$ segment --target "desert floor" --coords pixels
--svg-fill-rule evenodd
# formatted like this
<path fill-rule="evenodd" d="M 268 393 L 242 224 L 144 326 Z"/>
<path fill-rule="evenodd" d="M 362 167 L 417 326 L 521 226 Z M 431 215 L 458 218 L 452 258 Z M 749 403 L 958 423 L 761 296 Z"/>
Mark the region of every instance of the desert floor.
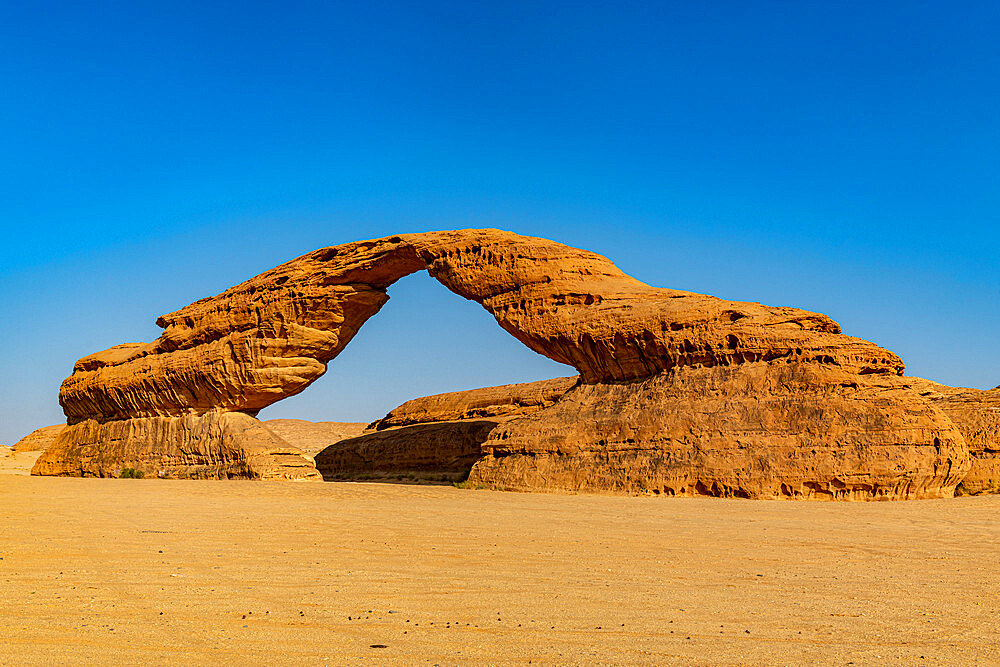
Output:
<path fill-rule="evenodd" d="M 388 484 L 233 482 L 40 478 L 0 473 L 0 664 L 128 663 L 349 664 L 587 663 L 764 664 L 1000 664 L 1000 496 L 891 503 L 825 503 L 527 494 Z"/>

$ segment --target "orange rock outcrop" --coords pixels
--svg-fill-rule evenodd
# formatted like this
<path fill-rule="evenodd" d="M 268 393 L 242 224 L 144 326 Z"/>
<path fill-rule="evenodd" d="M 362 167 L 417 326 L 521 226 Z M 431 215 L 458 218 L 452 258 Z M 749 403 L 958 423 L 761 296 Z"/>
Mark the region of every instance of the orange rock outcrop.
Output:
<path fill-rule="evenodd" d="M 580 384 L 569 391 L 551 408 L 499 425 L 483 444 L 484 456 L 473 467 L 470 481 L 513 490 L 606 491 L 757 498 L 849 499 L 900 499 L 948 496 L 970 468 L 969 454 L 963 437 L 945 415 L 917 396 L 893 375 L 855 375 L 825 364 L 758 362 L 726 367 L 681 368 L 629 383 Z"/>
<path fill-rule="evenodd" d="M 572 377 L 446 393 L 411 400 L 390 411 L 385 417 L 373 423 L 367 432 L 332 444 L 315 455 L 317 467 L 326 479 L 356 478 L 360 476 L 422 473 L 457 474 L 457 478 L 464 479 L 483 454 L 483 444 L 498 424 L 548 408 L 577 383 L 578 378 Z"/>
<path fill-rule="evenodd" d="M 43 451 L 51 445 L 62 430 L 66 428 L 66 424 L 57 424 L 36 429 L 21 439 L 12 446 L 13 451 L 27 452 L 34 451 Z"/>
<path fill-rule="evenodd" d="M 897 356 L 868 341 L 843 335 L 838 324 L 825 315 L 793 308 L 729 301 L 695 293 L 651 287 L 625 274 L 603 256 L 550 241 L 494 230 L 465 230 L 396 236 L 320 249 L 157 320 L 165 332 L 153 343 L 124 344 L 79 360 L 59 395 L 70 425 L 35 467 L 40 474 L 100 474 L 129 457 L 181 476 L 192 465 L 207 476 L 239 474 L 247 432 L 224 415 L 254 416 L 261 408 L 306 389 L 388 299 L 387 288 L 401 277 L 423 269 L 455 293 L 482 305 L 506 330 L 531 349 L 578 370 L 580 382 L 542 409 L 500 422 L 490 432 L 472 472 L 474 479 L 507 488 L 713 494 L 758 497 L 902 498 L 950 496 L 971 465 L 965 437 L 941 410 L 899 378 L 905 366 Z M 436 409 L 429 405 L 387 416 L 386 426 L 405 428 L 406 415 Z M 290 446 L 276 436 L 264 449 L 279 459 Z M 304 466 L 294 463 L 278 476 L 312 477 Z M 473 411 L 450 420 L 467 424 L 478 418 Z"/>
<path fill-rule="evenodd" d="M 967 388 L 955 388 L 919 378 L 907 378 L 908 383 L 947 415 L 966 439 L 971 454 L 971 466 L 958 488 L 958 493 L 973 495 L 987 493 L 1000 493 L 1000 386 L 990 391 Z"/>
<path fill-rule="evenodd" d="M 345 439 L 355 437 L 363 433 L 368 425 L 362 422 L 314 422 L 297 419 L 273 419 L 262 422 L 266 428 L 286 442 L 310 456 L 314 456 L 328 446 Z"/>
<path fill-rule="evenodd" d="M 275 435 L 258 420 L 245 413 L 211 410 L 201 415 L 191 414 L 163 417 L 138 417 L 130 419 L 103 421 L 88 419 L 66 427 L 36 462 L 31 474 L 71 476 L 116 477 L 126 467 L 142 471 L 149 477 L 201 479 L 287 479 L 320 480 L 313 459 Z"/>
<path fill-rule="evenodd" d="M 551 406 L 579 381 L 577 377 L 566 377 L 527 383 L 512 384 L 445 393 L 413 399 L 391 410 L 386 416 L 371 425 L 376 431 L 414 424 L 488 418 L 507 418 L 526 415 Z"/>

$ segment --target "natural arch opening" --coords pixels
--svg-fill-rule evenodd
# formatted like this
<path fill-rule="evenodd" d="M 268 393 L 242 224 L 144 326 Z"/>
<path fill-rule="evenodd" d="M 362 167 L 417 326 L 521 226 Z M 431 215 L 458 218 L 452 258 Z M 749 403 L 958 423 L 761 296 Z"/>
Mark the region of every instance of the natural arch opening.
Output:
<path fill-rule="evenodd" d="M 457 297 L 423 271 L 405 277 L 388 288 L 389 301 L 379 312 L 368 320 L 341 353 L 329 363 L 325 374 L 298 395 L 288 397 L 265 408 L 258 415 L 258 419 L 295 418 L 316 421 L 373 422 L 385 416 L 391 409 L 413 398 L 495 385 L 528 382 L 575 374 L 576 370 L 537 353 L 523 345 L 498 326 L 494 318 L 475 302 Z"/>
<path fill-rule="evenodd" d="M 499 422 L 497 417 L 436 421 L 370 430 L 359 438 L 351 438 L 357 431 L 384 418 L 390 411 L 412 399 L 495 386 L 539 381 L 576 374 L 575 369 L 532 351 L 503 330 L 486 310 L 473 301 L 459 298 L 422 270 L 399 280 L 387 289 L 390 300 L 362 326 L 349 345 L 328 365 L 327 372 L 304 391 L 261 410 L 258 416 L 269 428 L 317 459 L 317 466 L 327 479 L 463 481 L 480 453 L 478 446 Z M 329 446 L 344 442 L 324 454 Z"/>

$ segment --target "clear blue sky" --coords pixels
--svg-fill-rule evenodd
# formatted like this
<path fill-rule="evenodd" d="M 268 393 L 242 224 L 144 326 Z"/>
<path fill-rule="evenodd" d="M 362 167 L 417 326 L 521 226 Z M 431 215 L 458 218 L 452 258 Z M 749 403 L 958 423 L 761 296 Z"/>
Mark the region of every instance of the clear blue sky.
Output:
<path fill-rule="evenodd" d="M 649 284 L 827 312 L 850 333 L 874 340 L 904 356 L 911 373 L 962 386 L 1000 385 L 1000 4 L 994 2 L 755 2 L 258 3 L 5 3 L 0 10 L 0 337 L 0 442 L 12 442 L 33 427 L 60 421 L 57 388 L 78 357 L 123 342 L 156 338 L 155 318 L 316 247 L 402 232 L 480 226 L 543 236 L 603 253 Z M 421 274 L 390 290 L 393 299 L 311 389 L 264 412 L 263 416 L 367 421 L 416 395 L 570 373 L 520 346 L 480 310 Z"/>

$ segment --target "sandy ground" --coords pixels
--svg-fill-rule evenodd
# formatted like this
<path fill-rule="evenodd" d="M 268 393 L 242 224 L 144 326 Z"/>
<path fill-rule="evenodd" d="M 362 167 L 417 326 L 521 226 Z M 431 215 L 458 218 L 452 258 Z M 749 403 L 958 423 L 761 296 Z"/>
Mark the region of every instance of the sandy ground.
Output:
<path fill-rule="evenodd" d="M 42 453 L 41 451 L 29 452 L 14 452 L 8 447 L 4 446 L 0 446 L 0 475 L 29 475 L 32 467 L 37 459 Z"/>
<path fill-rule="evenodd" d="M 169 664 L 471 664 L 494 663 L 676 664 L 999 664 L 1000 647 L 1000 496 L 889 503 L 823 503 L 522 494 L 423 486 L 347 483 L 213 482 L 39 478 L 2 474 L 0 483 L 0 664 L 132 663 Z"/>

